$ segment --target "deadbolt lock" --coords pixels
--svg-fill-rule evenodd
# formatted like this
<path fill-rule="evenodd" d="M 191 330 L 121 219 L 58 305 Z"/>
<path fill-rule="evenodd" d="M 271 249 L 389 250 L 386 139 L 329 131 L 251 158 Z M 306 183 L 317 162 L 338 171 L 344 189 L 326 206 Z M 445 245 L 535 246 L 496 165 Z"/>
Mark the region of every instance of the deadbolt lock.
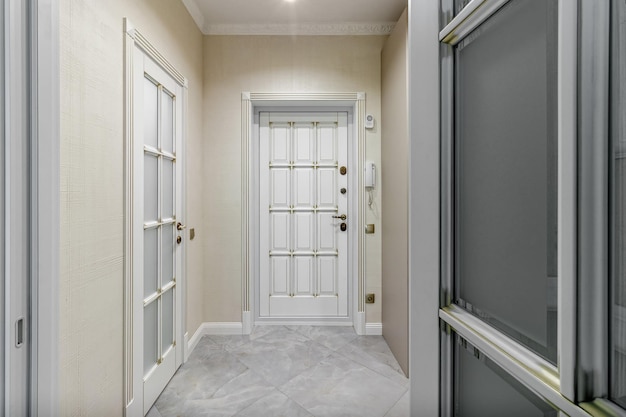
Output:
<path fill-rule="evenodd" d="M 340 227 L 341 231 L 346 231 L 347 229 L 347 224 L 345 223 L 341 223 Z"/>
<path fill-rule="evenodd" d="M 182 242 L 182 238 L 181 236 L 177 236 L 176 240 L 177 244 L 181 244 Z"/>

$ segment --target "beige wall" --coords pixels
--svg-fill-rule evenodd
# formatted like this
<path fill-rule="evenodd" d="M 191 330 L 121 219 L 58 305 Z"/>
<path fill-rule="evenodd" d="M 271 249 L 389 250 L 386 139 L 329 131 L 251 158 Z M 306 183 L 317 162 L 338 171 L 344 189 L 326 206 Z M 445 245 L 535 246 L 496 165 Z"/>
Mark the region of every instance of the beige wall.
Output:
<path fill-rule="evenodd" d="M 135 25 L 189 80 L 188 174 L 190 191 L 201 189 L 202 176 L 202 36 L 181 2 L 168 0 L 60 0 L 61 51 L 61 193 L 60 374 L 61 416 L 121 416 L 123 408 L 122 389 L 123 373 L 123 226 L 124 216 L 123 171 L 124 153 L 123 130 L 123 17 L 129 17 Z M 188 313 L 187 328 L 192 334 L 202 321 L 203 265 L 202 260 L 203 240 L 197 239 L 188 243 Z M 196 228 L 199 236 L 204 235 L 202 201 L 199 193 L 189 192 L 187 224 Z"/>
<path fill-rule="evenodd" d="M 204 40 L 204 121 L 206 176 L 212 180 L 206 181 L 204 190 L 205 218 L 205 268 L 206 272 L 204 319 L 210 322 L 241 322 L 241 95 L 242 91 L 259 92 L 349 92 L 364 91 L 367 95 L 367 111 L 379 119 L 381 112 L 380 81 L 380 53 L 386 36 L 327 36 L 323 37 L 301 36 L 207 36 Z M 373 210 L 367 209 L 367 222 L 376 224 L 377 234 L 367 236 L 367 292 L 376 292 L 380 301 L 381 275 L 380 205 L 377 198 Z M 366 134 L 367 158 L 380 165 L 380 132 L 378 128 Z M 381 322 L 381 302 L 377 302 L 366 309 L 367 322 Z"/>
<path fill-rule="evenodd" d="M 405 11 L 385 45 L 382 54 L 382 182 L 383 186 L 382 203 L 384 210 L 382 220 L 383 227 L 382 242 L 382 285 L 383 289 L 382 310 L 383 335 L 403 370 L 408 374 L 408 157 L 409 151 L 408 128 L 407 42 L 408 30 L 407 11 Z"/>

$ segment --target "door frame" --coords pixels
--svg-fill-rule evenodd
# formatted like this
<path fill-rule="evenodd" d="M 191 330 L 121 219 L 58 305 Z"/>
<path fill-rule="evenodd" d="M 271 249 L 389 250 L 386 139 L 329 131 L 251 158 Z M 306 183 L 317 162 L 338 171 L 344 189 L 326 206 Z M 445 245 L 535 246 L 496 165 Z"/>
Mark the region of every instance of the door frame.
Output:
<path fill-rule="evenodd" d="M 31 344 L 30 359 L 30 383 L 29 391 L 30 411 L 32 415 L 45 414 L 54 417 L 59 415 L 59 324 L 60 306 L 59 299 L 60 185 L 60 111 L 58 103 L 60 99 L 59 34 L 59 0 L 30 0 L 28 7 L 28 23 L 30 67 L 26 76 L 30 87 L 30 113 L 16 116 L 27 118 L 30 129 L 30 179 L 26 182 L 30 188 L 30 253 L 23 255 L 29 257 L 30 270 L 30 322 L 27 326 Z M 0 53 L 5 54 L 11 46 L 5 37 L 0 37 L 3 41 Z M 8 114 L 10 109 L 2 106 L 3 113 Z M 3 7 L 6 12 L 9 5 L 6 1 Z M 8 14 L 4 12 L 5 24 Z M 2 101 L 8 98 L 3 93 Z M 3 329 L 9 323 L 3 322 Z M 6 69 L 8 62 L 3 63 Z"/>
<path fill-rule="evenodd" d="M 242 316 L 243 334 L 250 334 L 255 322 L 267 324 L 296 324 L 353 325 L 357 334 L 365 335 L 365 246 L 364 231 L 365 205 L 363 187 L 363 169 L 365 158 L 365 141 L 366 131 L 364 126 L 366 97 L 365 92 L 343 93 L 264 93 L 242 92 L 242 173 L 242 205 L 241 210 L 242 232 Z M 259 262 L 259 180 L 256 174 L 259 166 L 258 127 L 258 115 L 260 111 L 282 111 L 347 111 L 349 119 L 348 128 L 348 162 L 356 174 L 350 178 L 349 188 L 355 190 L 354 197 L 348 202 L 348 216 L 354 220 L 348 236 L 348 254 L 349 318 L 317 320 L 313 321 L 298 319 L 259 319 L 258 301 L 258 284 L 260 275 Z"/>
<path fill-rule="evenodd" d="M 124 374 L 124 416 L 144 417 L 143 384 L 143 351 L 134 347 L 142 344 L 143 334 L 141 316 L 143 304 L 137 305 L 134 287 L 134 264 L 135 256 L 133 248 L 134 242 L 133 230 L 134 224 L 133 206 L 134 186 L 134 106 L 133 102 L 134 80 L 134 55 L 137 47 L 158 65 L 182 87 L 182 103 L 183 113 L 181 149 L 176 150 L 182 161 L 182 186 L 180 191 L 182 200 L 181 221 L 187 217 L 186 168 L 184 164 L 186 156 L 186 149 L 188 81 L 148 40 L 128 19 L 124 17 L 124 93 L 125 97 L 124 108 L 125 119 L 124 134 L 125 159 L 124 164 L 124 206 L 125 210 L 124 229 Z M 184 340 L 186 317 L 186 278 L 187 252 L 183 244 L 182 251 L 182 275 L 176 284 L 181 295 L 180 324 L 175 338 L 184 350 Z M 184 351 L 179 360 L 184 363 Z"/>

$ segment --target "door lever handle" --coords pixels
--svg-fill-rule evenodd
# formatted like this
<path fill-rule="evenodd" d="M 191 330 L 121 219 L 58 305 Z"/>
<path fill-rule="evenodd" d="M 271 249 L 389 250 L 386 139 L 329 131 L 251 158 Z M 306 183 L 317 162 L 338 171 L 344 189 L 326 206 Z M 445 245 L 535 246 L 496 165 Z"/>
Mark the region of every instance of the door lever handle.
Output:
<path fill-rule="evenodd" d="M 180 231 L 184 230 L 186 227 L 185 225 L 180 222 L 178 222 L 177 225 L 177 230 Z"/>
<path fill-rule="evenodd" d="M 345 221 L 347 218 L 348 217 L 344 214 L 340 215 L 336 215 L 332 216 L 332 218 L 341 219 L 343 221 Z"/>

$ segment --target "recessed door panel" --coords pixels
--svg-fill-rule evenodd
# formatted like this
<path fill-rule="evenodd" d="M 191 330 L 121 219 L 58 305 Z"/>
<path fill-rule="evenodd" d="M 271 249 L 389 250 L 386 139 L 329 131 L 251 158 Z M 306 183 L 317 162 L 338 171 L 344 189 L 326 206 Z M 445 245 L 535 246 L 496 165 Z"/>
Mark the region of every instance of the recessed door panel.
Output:
<path fill-rule="evenodd" d="M 293 162 L 297 165 L 302 164 L 311 165 L 315 159 L 315 126 L 311 123 L 296 123 L 293 128 L 293 143 L 294 147 L 293 158 Z"/>
<path fill-rule="evenodd" d="M 290 285 L 289 287 L 290 273 L 290 258 L 287 256 L 273 256 L 270 262 L 271 268 L 270 272 L 271 278 L 271 291 L 273 295 L 278 296 L 282 295 L 285 296 L 289 295 Z"/>
<path fill-rule="evenodd" d="M 293 182 L 293 187 L 292 194 L 294 198 L 293 203 L 294 208 L 313 209 L 315 202 L 315 173 L 313 168 L 295 168 L 292 170 Z"/>
<path fill-rule="evenodd" d="M 291 127 L 289 123 L 281 123 L 271 125 L 270 154 L 270 164 L 288 164 L 292 161 L 290 160 L 291 136 Z"/>
<path fill-rule="evenodd" d="M 348 313 L 347 234 L 339 225 L 348 221 L 347 205 L 348 197 L 340 194 L 341 188 L 347 187 L 350 170 L 340 176 L 339 167 L 347 165 L 347 113 L 261 113 L 260 120 L 260 233 L 260 317 L 346 317 Z"/>
<path fill-rule="evenodd" d="M 337 206 L 338 193 L 337 192 L 337 175 L 338 173 L 336 168 L 319 168 L 317 171 L 317 199 L 319 208 L 331 209 L 335 209 Z"/>
<path fill-rule="evenodd" d="M 306 295 L 313 296 L 314 272 L 314 260 L 313 256 L 296 256 L 294 259 L 294 267 L 295 295 L 301 296 Z"/>
<path fill-rule="evenodd" d="M 289 168 L 276 168 L 271 170 L 271 177 L 270 200 L 272 208 L 287 208 L 290 203 L 290 194 L 291 174 Z"/>
<path fill-rule="evenodd" d="M 271 241 L 271 252 L 289 252 L 290 248 L 290 219 L 291 215 L 288 213 L 280 212 L 278 213 L 272 213 L 270 217 Z"/>

